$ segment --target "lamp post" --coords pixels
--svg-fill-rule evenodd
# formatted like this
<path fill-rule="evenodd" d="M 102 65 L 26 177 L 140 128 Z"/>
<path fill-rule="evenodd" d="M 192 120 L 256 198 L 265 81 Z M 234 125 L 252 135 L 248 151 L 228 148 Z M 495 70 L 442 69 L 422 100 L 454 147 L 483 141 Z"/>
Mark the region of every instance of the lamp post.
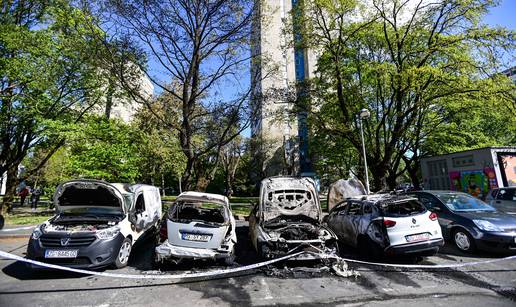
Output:
<path fill-rule="evenodd" d="M 363 154 L 364 162 L 365 182 L 366 194 L 368 195 L 370 192 L 368 174 L 368 169 L 367 165 L 366 152 L 364 139 L 363 130 L 363 119 L 366 119 L 370 117 L 370 111 L 364 108 L 360 110 L 359 117 L 359 121 L 361 137 Z"/>

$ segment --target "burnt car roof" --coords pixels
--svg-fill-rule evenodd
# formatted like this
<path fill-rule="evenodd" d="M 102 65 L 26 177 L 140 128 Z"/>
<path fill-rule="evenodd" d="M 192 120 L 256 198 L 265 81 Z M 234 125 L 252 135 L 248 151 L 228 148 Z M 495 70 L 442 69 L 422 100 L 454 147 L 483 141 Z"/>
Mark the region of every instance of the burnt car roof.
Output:
<path fill-rule="evenodd" d="M 399 202 L 409 200 L 416 200 L 418 199 L 412 196 L 395 194 L 373 194 L 371 195 L 349 198 L 346 200 L 356 200 L 378 206 L 382 206 L 396 202 Z"/>

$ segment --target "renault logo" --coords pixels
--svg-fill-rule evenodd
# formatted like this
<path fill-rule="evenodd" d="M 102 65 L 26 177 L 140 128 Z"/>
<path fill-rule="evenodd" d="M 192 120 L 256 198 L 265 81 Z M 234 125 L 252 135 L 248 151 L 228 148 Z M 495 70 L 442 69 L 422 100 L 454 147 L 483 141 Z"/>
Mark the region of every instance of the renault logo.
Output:
<path fill-rule="evenodd" d="M 67 246 L 69 244 L 70 238 L 68 237 L 66 238 L 61 238 L 60 240 L 61 246 Z"/>
<path fill-rule="evenodd" d="M 414 218 L 412 218 L 412 223 L 415 224 L 416 224 L 416 219 Z"/>

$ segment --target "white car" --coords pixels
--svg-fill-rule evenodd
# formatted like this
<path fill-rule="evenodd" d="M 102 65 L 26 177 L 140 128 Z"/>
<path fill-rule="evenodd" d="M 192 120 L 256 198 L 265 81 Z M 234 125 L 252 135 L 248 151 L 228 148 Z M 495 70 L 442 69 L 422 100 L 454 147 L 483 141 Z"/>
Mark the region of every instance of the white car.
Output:
<path fill-rule="evenodd" d="M 416 198 L 404 196 L 385 194 L 379 194 L 352 198 L 342 201 L 331 210 L 325 221 L 329 228 L 335 232 L 341 242 L 351 246 L 356 247 L 367 255 L 372 256 L 404 254 L 415 254 L 428 255 L 435 254 L 444 243 L 440 226 L 438 222 L 436 213 L 430 212 Z"/>
<path fill-rule="evenodd" d="M 160 233 L 166 233 L 166 240 L 156 247 L 156 262 L 161 263 L 167 261 L 178 262 L 183 258 L 200 259 L 209 259 L 222 260 L 227 265 L 232 265 L 235 256 L 234 247 L 237 241 L 235 225 L 235 220 L 231 211 L 228 198 L 222 195 L 196 192 L 184 192 L 179 195 L 166 214 L 166 220 L 163 225 Z"/>
<path fill-rule="evenodd" d="M 503 188 L 497 188 L 492 190 L 488 195 L 485 201 L 500 211 L 510 214 L 516 214 L 516 187 L 507 187 Z"/>
<path fill-rule="evenodd" d="M 144 234 L 155 234 L 160 223 L 161 213 L 161 200 L 158 187 L 140 184 L 134 185 L 115 183 L 108 183 L 103 181 L 79 179 L 66 182 L 58 186 L 54 195 L 54 203 L 56 210 L 56 215 L 34 229 L 27 248 L 27 258 L 49 263 L 79 268 L 97 268 L 113 265 L 117 268 L 121 268 L 127 265 L 133 245 L 145 237 Z"/>

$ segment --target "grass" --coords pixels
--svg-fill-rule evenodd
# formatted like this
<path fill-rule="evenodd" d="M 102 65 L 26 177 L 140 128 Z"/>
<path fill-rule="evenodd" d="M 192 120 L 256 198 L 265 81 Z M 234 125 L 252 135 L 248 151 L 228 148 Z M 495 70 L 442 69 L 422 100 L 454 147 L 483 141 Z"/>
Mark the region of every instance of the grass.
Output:
<path fill-rule="evenodd" d="M 34 225 L 43 223 L 45 221 L 50 218 L 53 214 L 42 213 L 39 213 L 35 214 L 11 214 L 6 216 L 5 219 L 5 223 L 8 225 Z"/>

